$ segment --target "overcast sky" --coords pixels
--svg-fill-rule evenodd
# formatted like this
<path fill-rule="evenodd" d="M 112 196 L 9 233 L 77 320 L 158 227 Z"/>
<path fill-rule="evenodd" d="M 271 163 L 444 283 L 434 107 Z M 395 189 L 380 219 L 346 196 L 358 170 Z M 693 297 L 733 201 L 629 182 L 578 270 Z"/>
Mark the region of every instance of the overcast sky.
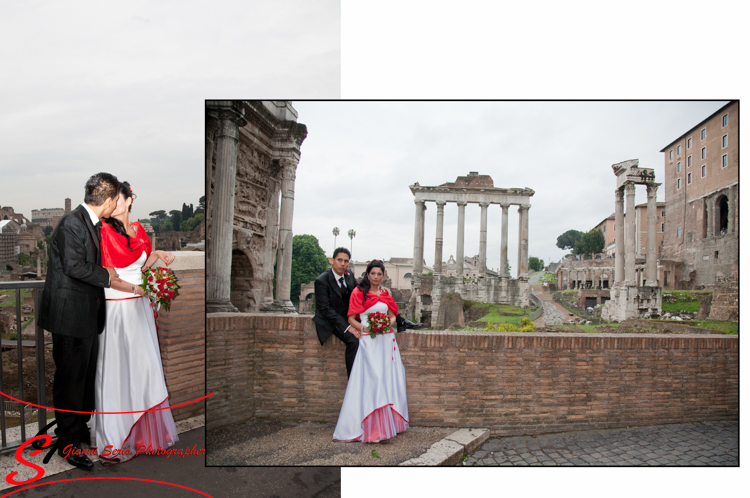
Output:
<path fill-rule="evenodd" d="M 473 171 L 493 177 L 495 187 L 527 187 L 535 190 L 529 213 L 529 255 L 557 262 L 566 252 L 555 247 L 557 236 L 570 229 L 588 231 L 614 212 L 616 179 L 610 165 L 630 159 L 639 159 L 641 167 L 654 168 L 659 184 L 664 180 L 664 154 L 658 151 L 722 106 L 726 101 L 678 102 L 299 102 L 292 103 L 299 113 L 299 122 L 308 125 L 308 135 L 302 146 L 295 186 L 294 234 L 314 234 L 328 255 L 334 248 L 333 226 L 340 228 L 337 246 L 351 247 L 346 232 L 354 228 L 353 259 L 362 261 L 374 258 L 413 257 L 415 207 L 409 185 L 436 186 Z M 500 263 L 501 207 L 492 204 L 488 210 L 487 267 L 497 269 Z M 476 203 L 466 206 L 465 256 L 478 255 L 480 208 Z M 456 253 L 457 204 L 449 203 L 445 206 L 443 262 Z M 429 266 L 435 261 L 436 204 L 427 202 L 425 233 L 425 258 Z M 511 206 L 509 213 L 509 257 L 513 277 L 517 268 L 518 208 Z M 646 202 L 646 188 L 637 188 L 636 203 Z M 664 201 L 664 184 L 659 188 L 657 200 Z"/>
<path fill-rule="evenodd" d="M 139 197 L 133 208 L 133 217 L 146 217 L 150 211 L 180 209 L 183 202 L 197 204 L 204 191 L 204 98 L 277 98 L 281 94 L 336 98 L 340 97 L 340 9 L 338 0 L 222 1 L 63 1 L 0 2 L 0 178 L 0 206 L 10 206 L 30 219 L 32 209 L 64 207 L 64 199 L 70 196 L 74 207 L 83 200 L 83 186 L 90 175 L 105 170 L 130 183 Z"/>

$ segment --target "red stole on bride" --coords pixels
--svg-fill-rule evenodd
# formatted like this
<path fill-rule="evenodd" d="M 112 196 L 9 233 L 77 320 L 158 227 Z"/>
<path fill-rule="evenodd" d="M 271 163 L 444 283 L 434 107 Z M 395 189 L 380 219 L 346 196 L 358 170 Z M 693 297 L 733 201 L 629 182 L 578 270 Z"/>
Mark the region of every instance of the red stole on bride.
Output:
<path fill-rule="evenodd" d="M 396 314 L 398 313 L 398 307 L 393 298 L 385 292 L 382 292 L 378 295 L 368 292 L 366 301 L 363 304 L 363 294 L 359 287 L 356 287 L 352 292 L 350 298 L 348 313 L 349 316 L 362 313 L 380 301 L 386 304 L 389 310 Z"/>
<path fill-rule="evenodd" d="M 151 241 L 142 226 L 137 221 L 131 224 L 134 228 L 136 232 L 136 237 L 130 237 L 130 250 L 128 247 L 126 237 L 117 233 L 115 229 L 110 224 L 102 221 L 101 238 L 102 267 L 126 268 L 139 259 L 144 250 L 149 257 L 152 250 Z"/>

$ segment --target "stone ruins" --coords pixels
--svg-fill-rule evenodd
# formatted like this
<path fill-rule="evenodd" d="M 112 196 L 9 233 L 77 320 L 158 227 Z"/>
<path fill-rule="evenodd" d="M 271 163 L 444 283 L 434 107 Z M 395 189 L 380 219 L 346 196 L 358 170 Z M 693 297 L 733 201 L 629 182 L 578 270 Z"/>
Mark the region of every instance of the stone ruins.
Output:
<path fill-rule="evenodd" d="M 292 245 L 292 228 L 295 174 L 300 157 L 300 147 L 307 135 L 306 125 L 297 123 L 297 113 L 288 101 L 206 101 L 206 176 L 208 180 L 206 217 L 207 243 L 206 251 L 207 265 L 206 302 L 207 312 L 233 311 L 254 312 L 297 312 L 290 301 Z M 274 264 L 278 261 L 275 297 L 273 293 Z"/>
<path fill-rule="evenodd" d="M 433 187 L 420 186 L 418 182 L 409 187 L 415 197 L 416 208 L 412 284 L 412 293 L 406 314 L 429 325 L 433 314 L 436 318 L 442 296 L 447 293 L 459 293 L 463 299 L 491 303 L 512 304 L 518 306 L 529 306 L 528 261 L 528 213 L 533 190 L 526 188 L 495 188 L 490 175 L 480 175 L 476 172 L 470 172 L 468 176 L 458 177 L 455 182 Z M 456 203 L 458 210 L 456 261 L 464 262 L 464 229 L 466 204 L 478 204 L 481 209 L 480 226 L 479 271 L 477 280 L 466 280 L 461 276 L 447 276 L 442 269 L 443 251 L 443 224 L 445 203 Z M 502 209 L 501 233 L 500 270 L 498 277 L 487 277 L 486 268 L 487 215 L 490 204 L 499 204 Z M 437 209 L 437 222 L 435 252 L 435 263 L 432 276 L 423 276 L 424 240 L 424 214 L 427 202 L 435 202 Z M 518 205 L 519 225 L 517 279 L 507 277 L 508 210 L 511 205 Z"/>
<path fill-rule="evenodd" d="M 645 315 L 661 313 L 662 293 L 657 281 L 657 257 L 656 236 L 657 228 L 656 197 L 659 184 L 654 182 L 655 176 L 653 169 L 639 168 L 637 159 L 611 165 L 617 179 L 615 210 L 615 233 L 620 234 L 616 238 L 614 282 L 610 294 L 610 300 L 605 303 L 602 309 L 602 318 L 613 321 L 620 321 Z M 645 286 L 636 274 L 636 259 L 635 232 L 636 228 L 635 211 L 635 185 L 645 185 L 647 189 L 647 245 L 645 269 Z M 624 213 L 624 200 L 628 203 Z"/>

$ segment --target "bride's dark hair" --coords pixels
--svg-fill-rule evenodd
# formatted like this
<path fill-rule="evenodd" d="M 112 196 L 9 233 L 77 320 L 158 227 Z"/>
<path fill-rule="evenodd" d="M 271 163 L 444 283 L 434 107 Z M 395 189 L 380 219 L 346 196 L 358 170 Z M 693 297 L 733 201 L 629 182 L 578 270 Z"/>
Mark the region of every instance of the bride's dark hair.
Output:
<path fill-rule="evenodd" d="M 385 276 L 385 268 L 384 263 L 380 260 L 373 260 L 367 266 L 365 274 L 362 278 L 358 285 L 358 287 L 361 291 L 363 295 L 363 305 L 367 299 L 367 293 L 371 286 L 369 279 L 369 274 L 374 267 L 379 267 L 382 271 Z"/>
<path fill-rule="evenodd" d="M 104 218 L 104 221 L 114 228 L 117 233 L 127 238 L 127 246 L 130 251 L 134 250 L 130 244 L 130 237 L 126 229 L 121 221 L 113 217 Z M 136 197 L 133 193 L 129 183 L 127 182 L 120 182 L 118 189 L 118 194 L 122 194 L 126 200 L 131 197 L 134 201 Z M 132 202 L 128 209 L 129 213 L 132 207 Z"/>

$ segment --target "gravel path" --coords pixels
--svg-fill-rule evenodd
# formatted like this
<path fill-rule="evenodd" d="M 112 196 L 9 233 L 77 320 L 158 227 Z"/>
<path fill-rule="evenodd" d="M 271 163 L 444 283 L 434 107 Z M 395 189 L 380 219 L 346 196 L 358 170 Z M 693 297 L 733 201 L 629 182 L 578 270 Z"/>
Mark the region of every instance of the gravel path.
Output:
<path fill-rule="evenodd" d="M 483 466 L 642 466 L 738 466 L 739 432 L 739 421 L 711 421 L 705 422 L 569 432 L 534 436 L 490 438 L 477 450 L 470 455 L 464 465 Z"/>

